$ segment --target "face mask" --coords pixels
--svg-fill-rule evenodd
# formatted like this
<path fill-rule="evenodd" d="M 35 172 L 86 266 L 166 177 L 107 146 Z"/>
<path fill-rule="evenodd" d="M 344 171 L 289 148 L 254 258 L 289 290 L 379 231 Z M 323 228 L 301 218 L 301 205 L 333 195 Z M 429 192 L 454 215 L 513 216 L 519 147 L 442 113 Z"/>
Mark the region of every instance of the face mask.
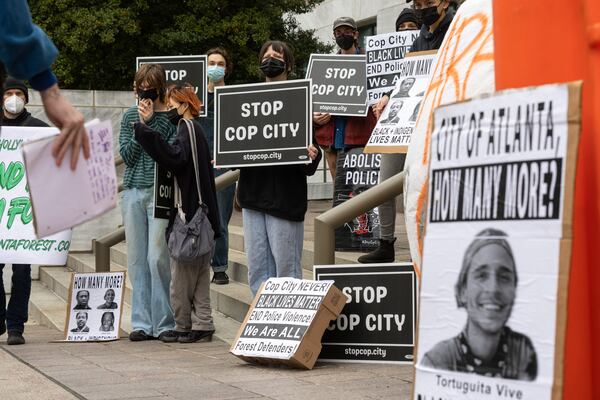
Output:
<path fill-rule="evenodd" d="M 264 75 L 270 78 L 273 78 L 278 76 L 285 72 L 285 62 L 274 58 L 268 58 L 262 62 L 260 66 L 260 70 L 264 73 Z"/>
<path fill-rule="evenodd" d="M 22 99 L 16 95 L 12 95 L 4 101 L 4 109 L 10 113 L 15 115 L 19 114 L 23 111 L 24 107 L 25 104 L 23 99 Z"/>
<path fill-rule="evenodd" d="M 434 24 L 440 17 L 437 6 L 434 6 L 415 11 L 420 21 L 422 21 L 426 26 L 430 26 Z"/>
<path fill-rule="evenodd" d="M 225 74 L 225 68 L 224 68 L 220 66 L 208 66 L 207 71 L 207 75 L 210 81 L 214 82 L 218 82 L 222 80 L 224 78 Z"/>
<path fill-rule="evenodd" d="M 179 122 L 182 118 L 183 116 L 178 113 L 178 106 L 177 108 L 173 108 L 169 110 L 168 109 L 167 116 L 169 120 L 173 125 L 178 126 Z"/>
<path fill-rule="evenodd" d="M 336 42 L 339 47 L 344 50 L 347 50 L 351 48 L 354 44 L 354 36 L 352 35 L 342 35 L 336 38 Z"/>
<path fill-rule="evenodd" d="M 158 97 L 158 92 L 156 89 L 152 89 L 144 90 L 141 89 L 137 91 L 137 92 L 139 99 L 150 99 L 151 101 L 155 101 Z"/>

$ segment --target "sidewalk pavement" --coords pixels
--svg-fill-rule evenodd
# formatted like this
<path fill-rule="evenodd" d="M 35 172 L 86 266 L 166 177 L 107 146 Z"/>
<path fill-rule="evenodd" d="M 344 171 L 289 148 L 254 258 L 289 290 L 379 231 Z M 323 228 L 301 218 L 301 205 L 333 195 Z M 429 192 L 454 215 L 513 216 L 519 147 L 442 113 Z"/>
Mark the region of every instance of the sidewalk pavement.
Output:
<path fill-rule="evenodd" d="M 249 364 L 229 354 L 229 345 L 216 339 L 211 342 L 188 344 L 165 344 L 159 341 L 133 342 L 126 340 L 104 343 L 50 343 L 63 337 L 58 331 L 35 325 L 27 325 L 26 330 L 27 345 L 21 346 L 0 345 L 0 396 L 1 400 L 40 399 L 145 399 L 149 400 L 186 399 L 340 399 L 409 399 L 413 372 L 412 366 L 369 364 L 318 363 L 312 371 L 304 371 L 281 367 L 262 367 Z"/>

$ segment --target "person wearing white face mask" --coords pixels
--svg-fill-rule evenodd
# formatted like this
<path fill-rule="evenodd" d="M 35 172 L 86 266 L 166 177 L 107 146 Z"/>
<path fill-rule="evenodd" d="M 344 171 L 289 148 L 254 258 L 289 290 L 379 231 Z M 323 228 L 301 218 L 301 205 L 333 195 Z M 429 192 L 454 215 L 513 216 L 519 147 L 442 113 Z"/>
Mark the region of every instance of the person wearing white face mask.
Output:
<path fill-rule="evenodd" d="M 31 288 L 31 266 L 27 264 L 13 264 L 12 287 L 10 300 L 7 308 L 2 275 L 5 264 L 0 263 L 0 336 L 8 329 L 7 345 L 18 345 L 26 343 L 23 336 L 24 325 L 28 318 L 28 305 Z M 49 127 L 46 123 L 32 116 L 25 108 L 29 98 L 28 90 L 23 81 L 9 77 L 5 82 L 2 107 L 2 125 L 7 126 Z"/>
<path fill-rule="evenodd" d="M 25 106 L 29 100 L 29 95 L 27 87 L 23 81 L 9 77 L 4 84 L 4 91 L 2 108 L 3 110 L 3 125 L 8 126 L 33 126 L 48 127 L 49 125 L 42 121 L 34 117 L 26 110 Z"/>
<path fill-rule="evenodd" d="M 211 160 L 214 159 L 213 151 L 214 137 L 214 116 L 215 112 L 214 97 L 215 86 L 216 87 L 225 85 L 225 78 L 230 75 L 233 67 L 231 59 L 227 51 L 220 47 L 210 49 L 206 52 L 208 64 L 207 73 L 208 82 L 207 89 L 207 102 L 206 106 L 207 113 L 206 117 L 197 119 L 203 129 L 203 132 L 207 141 L 211 155 Z M 233 206 L 233 199 L 235 192 L 235 184 L 232 185 L 217 192 L 217 199 L 220 218 L 220 231 L 221 236 L 216 240 L 214 252 L 211 260 L 211 264 L 213 272 L 212 282 L 216 284 L 229 284 L 229 278 L 226 272 L 228 267 L 228 225 L 231 218 Z M 214 169 L 214 176 L 216 177 L 228 171 L 228 169 Z"/>

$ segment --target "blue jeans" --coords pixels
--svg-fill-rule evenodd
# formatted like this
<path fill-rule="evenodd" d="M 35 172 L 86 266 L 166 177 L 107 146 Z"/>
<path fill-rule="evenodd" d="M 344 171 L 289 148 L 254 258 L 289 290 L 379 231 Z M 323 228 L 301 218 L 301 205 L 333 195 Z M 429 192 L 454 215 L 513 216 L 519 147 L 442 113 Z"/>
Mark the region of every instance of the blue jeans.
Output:
<path fill-rule="evenodd" d="M 2 274 L 5 264 L 0 264 L 0 320 L 6 320 L 7 332 L 17 332 L 22 334 L 24 331 L 24 324 L 28 319 L 28 305 L 31 289 L 31 269 L 30 265 L 24 265 L 14 264 L 12 267 L 13 272 L 12 279 L 11 294 L 8 306 L 6 308 L 6 297 L 3 283 Z"/>
<path fill-rule="evenodd" d="M 171 277 L 169 258 L 165 237 L 166 228 L 168 224 L 167 220 L 153 218 L 153 188 L 138 189 L 134 188 L 123 191 L 121 206 L 126 235 L 128 270 L 132 287 L 132 314 L 131 321 L 133 330 L 143 330 L 146 334 L 157 337 L 161 333 L 174 328 L 174 319 L 169 296 L 169 288 Z"/>
<path fill-rule="evenodd" d="M 228 252 L 229 248 L 228 237 L 228 225 L 231 218 L 233 207 L 233 199 L 235 192 L 235 184 L 233 184 L 217 192 L 217 200 L 220 217 L 220 232 L 221 236 L 216 240 L 213 254 L 211 264 L 213 272 L 225 272 L 228 268 Z M 226 169 L 214 170 L 215 177 L 227 172 Z"/>
<path fill-rule="evenodd" d="M 301 261 L 303 242 L 304 226 L 303 222 L 291 221 L 279 218 L 260 212 L 248 209 L 243 209 L 244 245 L 248 261 L 248 269 L 249 285 L 254 297 L 262 283 L 272 277 L 285 277 L 302 278 Z"/>

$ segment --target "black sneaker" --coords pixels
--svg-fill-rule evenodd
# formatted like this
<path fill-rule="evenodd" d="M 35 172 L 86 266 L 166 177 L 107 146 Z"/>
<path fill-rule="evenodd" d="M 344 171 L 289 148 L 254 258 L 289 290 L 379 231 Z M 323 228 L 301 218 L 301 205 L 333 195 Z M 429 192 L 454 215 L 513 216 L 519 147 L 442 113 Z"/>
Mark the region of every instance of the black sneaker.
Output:
<path fill-rule="evenodd" d="M 8 332 L 7 345 L 20 345 L 25 344 L 25 340 L 21 332 L 12 331 L 14 332 Z"/>
<path fill-rule="evenodd" d="M 380 243 L 379 247 L 371 252 L 361 256 L 357 259 L 359 263 L 383 263 L 394 262 L 395 258 L 394 243 L 397 239 L 395 238 L 390 241 L 380 239 Z"/>
<path fill-rule="evenodd" d="M 132 331 L 129 335 L 130 342 L 131 341 L 141 341 L 152 340 L 155 338 L 154 337 L 147 334 L 142 330 L 135 330 L 137 331 Z"/>
<path fill-rule="evenodd" d="M 162 341 L 162 342 L 169 343 L 177 342 L 180 337 L 188 334 L 188 332 L 184 332 L 173 330 L 163 331 L 160 335 L 159 333 L 158 339 Z"/>
<path fill-rule="evenodd" d="M 202 330 L 191 330 L 188 334 L 184 336 L 180 336 L 178 340 L 181 343 L 191 343 L 196 342 L 203 339 L 207 339 L 205 341 L 209 342 L 212 340 L 212 336 L 215 331 L 213 330 L 206 331 Z"/>
<path fill-rule="evenodd" d="M 216 284 L 223 285 L 227 284 L 229 283 L 229 279 L 228 275 L 224 272 L 215 272 L 214 274 L 211 282 Z"/>
<path fill-rule="evenodd" d="M 6 322 L 4 320 L 0 320 L 0 336 L 3 335 L 6 331 Z"/>

